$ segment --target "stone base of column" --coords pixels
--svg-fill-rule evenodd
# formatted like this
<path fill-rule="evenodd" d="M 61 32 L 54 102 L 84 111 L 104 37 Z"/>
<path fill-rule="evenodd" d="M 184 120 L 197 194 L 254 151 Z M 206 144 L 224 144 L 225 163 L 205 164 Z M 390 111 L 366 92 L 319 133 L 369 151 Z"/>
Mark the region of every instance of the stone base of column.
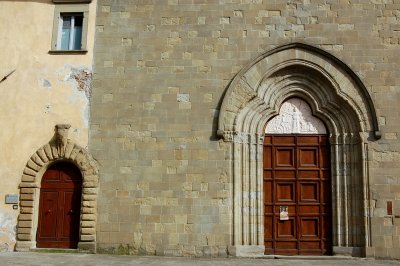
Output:
<path fill-rule="evenodd" d="M 80 252 L 89 253 L 96 253 L 96 243 L 94 242 L 79 242 L 78 245 L 78 249 Z"/>
<path fill-rule="evenodd" d="M 260 257 L 264 256 L 265 247 L 262 245 L 237 245 L 233 246 L 229 246 L 228 248 L 228 251 L 230 256 L 241 257 Z"/>
<path fill-rule="evenodd" d="M 15 250 L 19 252 L 27 252 L 31 250 L 31 249 L 36 247 L 36 242 L 34 241 L 17 241 L 16 243 Z"/>
<path fill-rule="evenodd" d="M 333 246 L 333 255 L 347 256 L 358 257 L 365 257 L 366 255 L 366 248 L 364 247 L 347 247 Z"/>
<path fill-rule="evenodd" d="M 366 247 L 365 250 L 365 256 L 368 257 L 375 257 L 375 247 Z"/>

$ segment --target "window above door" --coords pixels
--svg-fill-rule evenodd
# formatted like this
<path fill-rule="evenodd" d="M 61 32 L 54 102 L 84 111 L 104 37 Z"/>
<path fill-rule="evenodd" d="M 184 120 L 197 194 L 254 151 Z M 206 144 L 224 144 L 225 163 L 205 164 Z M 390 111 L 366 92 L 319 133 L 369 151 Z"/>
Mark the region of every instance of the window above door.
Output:
<path fill-rule="evenodd" d="M 56 4 L 55 10 L 51 48 L 50 53 L 84 53 L 88 51 L 86 49 L 87 37 L 89 4 Z M 59 1 L 53 0 L 55 2 Z"/>

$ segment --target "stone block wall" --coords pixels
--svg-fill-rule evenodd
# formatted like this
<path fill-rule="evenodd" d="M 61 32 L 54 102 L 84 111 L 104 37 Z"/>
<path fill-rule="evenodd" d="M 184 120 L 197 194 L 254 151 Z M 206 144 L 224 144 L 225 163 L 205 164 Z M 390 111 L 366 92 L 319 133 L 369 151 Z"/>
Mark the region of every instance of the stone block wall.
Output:
<path fill-rule="evenodd" d="M 232 162 L 230 146 L 216 136 L 218 112 L 225 89 L 236 74 L 254 58 L 275 47 L 294 42 L 303 42 L 326 50 L 350 66 L 366 86 L 374 102 L 383 136 L 381 140 L 368 143 L 368 165 L 371 206 L 371 242 L 367 251 L 368 256 L 399 258 L 396 252 L 400 244 L 400 202 L 399 198 L 400 170 L 398 166 L 400 150 L 399 133 L 399 77 L 400 0 L 290 0 L 148 0 L 138 1 L 98 0 L 94 65 L 93 96 L 91 104 L 90 151 L 100 165 L 97 238 L 99 251 L 141 254 L 206 256 L 226 256 L 228 247 L 232 244 Z M 393 202 L 393 215 L 387 215 L 387 201 Z"/>

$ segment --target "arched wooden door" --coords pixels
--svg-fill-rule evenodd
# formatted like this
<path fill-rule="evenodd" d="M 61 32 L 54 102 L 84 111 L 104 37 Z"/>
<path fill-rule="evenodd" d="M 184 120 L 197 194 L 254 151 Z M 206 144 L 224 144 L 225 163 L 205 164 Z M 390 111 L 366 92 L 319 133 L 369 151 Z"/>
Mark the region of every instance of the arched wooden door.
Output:
<path fill-rule="evenodd" d="M 298 255 L 331 255 L 331 189 L 329 145 L 327 135 L 306 135 L 294 134 L 290 135 L 266 134 L 264 144 L 264 210 L 265 232 L 264 238 L 265 248 L 265 254 Z"/>
<path fill-rule="evenodd" d="M 53 165 L 47 169 L 43 176 L 41 183 L 38 226 L 37 233 L 37 248 L 76 248 L 79 240 L 79 230 L 82 182 L 82 176 L 80 171 L 74 164 L 66 162 L 61 162 Z"/>

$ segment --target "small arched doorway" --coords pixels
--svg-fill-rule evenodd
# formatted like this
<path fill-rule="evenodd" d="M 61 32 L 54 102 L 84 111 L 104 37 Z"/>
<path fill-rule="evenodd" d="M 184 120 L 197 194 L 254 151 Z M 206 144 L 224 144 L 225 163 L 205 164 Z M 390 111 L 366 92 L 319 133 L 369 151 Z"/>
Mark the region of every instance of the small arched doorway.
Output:
<path fill-rule="evenodd" d="M 312 115 L 311 110 L 306 102 L 298 98 L 291 98 L 283 103 L 277 116 L 271 119 L 266 125 L 263 153 L 264 158 L 263 175 L 264 199 L 264 236 L 265 254 L 292 255 L 328 255 L 332 254 L 331 187 L 331 178 L 329 140 L 326 129 L 322 121 Z"/>
<path fill-rule="evenodd" d="M 44 174 L 42 178 L 40 191 L 39 210 L 37 237 L 37 248 L 77 248 L 79 237 L 80 213 L 82 189 L 82 176 L 78 167 L 71 163 L 67 162 L 57 162 L 49 167 Z"/>

